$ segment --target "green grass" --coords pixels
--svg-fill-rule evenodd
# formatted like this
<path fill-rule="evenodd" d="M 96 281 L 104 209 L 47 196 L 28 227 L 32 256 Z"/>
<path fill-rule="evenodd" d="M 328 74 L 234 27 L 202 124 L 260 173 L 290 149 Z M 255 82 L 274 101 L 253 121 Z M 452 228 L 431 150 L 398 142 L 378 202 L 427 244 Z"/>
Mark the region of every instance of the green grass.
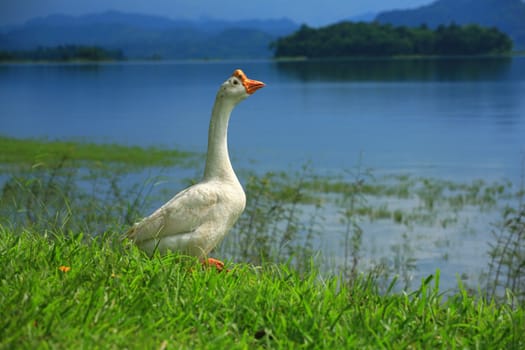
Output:
<path fill-rule="evenodd" d="M 115 236 L 92 238 L 79 235 L 56 235 L 28 231 L 18 236 L 0 226 L 0 348 L 16 348 L 27 349 L 50 348 L 64 349 L 81 348 L 192 349 L 303 348 L 360 349 L 520 349 L 525 347 L 525 316 L 523 308 L 514 308 L 472 297 L 463 289 L 444 300 L 439 290 L 439 277 L 426 279 L 418 290 L 409 294 L 378 294 L 372 278 L 360 277 L 351 284 L 336 278 L 323 278 L 314 271 L 301 275 L 283 265 L 265 265 L 261 267 L 229 263 L 230 271 L 219 273 L 213 270 L 203 270 L 195 260 L 173 256 L 147 258 L 134 247 L 119 242 Z M 67 266 L 71 270 L 61 271 L 60 266 Z"/>
<path fill-rule="evenodd" d="M 147 258 L 134 247 L 121 243 L 115 233 L 93 238 L 94 232 L 117 231 L 134 220 L 152 194 L 145 184 L 125 184 L 127 173 L 150 167 L 180 165 L 193 156 L 185 152 L 66 141 L 22 140 L 0 137 L 0 170 L 6 177 L 0 197 L 0 349 L 77 348 L 138 348 L 142 349 L 187 348 L 335 348 L 378 349 L 443 348 L 516 349 L 525 348 L 525 319 L 522 283 L 521 224 L 525 211 L 507 214 L 492 253 L 493 291 L 482 295 L 498 297 L 498 303 L 473 295 L 460 285 L 457 292 L 439 290 L 439 272 L 408 293 L 394 293 L 414 264 L 413 249 L 408 235 L 392 247 L 395 255 L 385 269 L 361 275 L 359 263 L 362 231 L 356 218 L 387 220 L 399 225 L 434 222 L 441 210 L 450 214 L 439 218 L 445 222 L 456 220 L 457 212 L 468 206 L 485 211 L 503 200 L 516 198 L 510 184 L 478 181 L 465 184 L 405 175 L 376 179 L 360 168 L 341 177 L 327 178 L 318 176 L 307 167 L 295 174 L 269 173 L 262 176 L 249 175 L 245 186 L 250 200 L 243 216 L 222 246 L 218 257 L 231 256 L 242 262 L 274 261 L 259 266 L 229 263 L 230 272 L 224 273 L 202 269 L 194 259 L 174 256 Z M 321 275 L 311 261 L 317 250 L 311 239 L 323 234 L 323 202 L 336 204 L 350 244 L 349 259 L 358 268 L 344 267 L 341 272 L 347 279 Z M 376 198 L 406 200 L 412 207 L 396 206 Z M 302 209 L 315 207 L 305 222 Z M 516 294 L 504 294 L 511 286 Z M 501 246 L 516 248 L 500 251 Z M 81 235 L 61 232 L 86 232 Z"/>
<path fill-rule="evenodd" d="M 128 146 L 113 144 L 104 144 L 76 141 L 52 141 L 44 139 L 17 139 L 0 135 L 0 155 L 0 164 L 20 165 L 24 164 L 35 166 L 42 164 L 46 165 L 50 162 L 56 162 L 64 159 L 98 164 L 111 163 L 117 163 L 136 167 L 167 166 L 180 165 L 181 162 L 188 160 L 195 155 L 188 152 L 164 149 L 153 147 L 146 148 L 135 146 Z"/>

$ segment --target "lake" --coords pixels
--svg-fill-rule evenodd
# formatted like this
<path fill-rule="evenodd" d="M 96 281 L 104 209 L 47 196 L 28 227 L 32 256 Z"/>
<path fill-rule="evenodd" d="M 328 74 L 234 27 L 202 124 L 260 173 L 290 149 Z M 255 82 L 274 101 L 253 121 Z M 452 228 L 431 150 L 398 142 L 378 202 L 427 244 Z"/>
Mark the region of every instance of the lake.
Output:
<path fill-rule="evenodd" d="M 242 68 L 250 78 L 264 81 L 267 85 L 237 107 L 230 122 L 229 146 L 235 168 L 261 172 L 300 169 L 307 161 L 319 174 L 339 174 L 361 162 L 378 174 L 406 174 L 465 182 L 481 179 L 492 181 L 510 180 L 519 185 L 525 151 L 525 57 L 510 58 L 402 59 L 311 61 L 136 62 L 98 64 L 70 64 L 0 65 L 0 134 L 18 137 L 48 137 L 52 139 L 81 139 L 137 145 L 158 145 L 205 153 L 210 112 L 218 86 L 237 68 Z M 444 267 L 434 261 L 435 249 L 430 252 L 420 249 L 416 255 L 421 263 L 418 267 L 420 274 L 431 273 L 437 266 L 447 270 L 448 278 L 480 265 L 487 247 L 486 240 L 472 235 L 469 239 L 461 238 L 462 246 L 456 246 L 458 257 L 448 259 Z M 396 241 L 405 229 L 399 229 L 395 235 L 384 236 L 385 224 L 368 228 L 373 242 Z M 336 256 L 338 242 L 334 239 L 325 249 Z M 437 227 L 426 233 L 432 237 L 442 233 Z M 454 244 L 454 231 L 447 234 Z"/>
<path fill-rule="evenodd" d="M 237 167 L 254 166 L 263 171 L 295 167 L 311 160 L 315 168 L 330 171 L 354 166 L 361 154 L 366 164 L 378 171 L 407 172 L 458 179 L 483 178 L 498 179 L 502 177 L 518 180 L 525 144 L 525 57 L 511 59 L 383 60 L 364 61 L 298 62 L 138 63 L 124 63 L 92 65 L 0 65 L 0 133 L 18 137 L 83 138 L 96 141 L 143 145 L 158 145 L 202 152 L 206 150 L 208 120 L 217 88 L 237 67 L 243 68 L 249 77 L 263 81 L 268 85 L 234 110 L 229 135 L 230 151 Z"/>

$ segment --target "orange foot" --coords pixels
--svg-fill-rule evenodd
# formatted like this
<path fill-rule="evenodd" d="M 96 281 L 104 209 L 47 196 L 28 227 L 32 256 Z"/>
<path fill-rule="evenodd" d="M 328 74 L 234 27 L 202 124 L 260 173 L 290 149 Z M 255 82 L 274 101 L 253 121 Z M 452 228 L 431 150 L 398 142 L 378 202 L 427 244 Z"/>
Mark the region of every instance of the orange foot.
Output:
<path fill-rule="evenodd" d="M 222 261 L 212 258 L 208 258 L 202 261 L 203 266 L 208 267 L 215 267 L 218 272 L 220 272 L 224 270 L 224 264 Z"/>

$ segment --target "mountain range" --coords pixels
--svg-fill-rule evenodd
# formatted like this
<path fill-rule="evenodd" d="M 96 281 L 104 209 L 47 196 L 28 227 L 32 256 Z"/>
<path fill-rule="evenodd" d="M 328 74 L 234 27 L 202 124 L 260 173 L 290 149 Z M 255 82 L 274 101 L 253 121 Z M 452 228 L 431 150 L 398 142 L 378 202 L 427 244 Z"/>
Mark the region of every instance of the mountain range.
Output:
<path fill-rule="evenodd" d="M 299 29 L 299 25 L 288 19 L 226 21 L 208 18 L 195 20 L 171 19 L 167 17 L 109 11 L 102 13 L 89 14 L 80 16 L 52 15 L 36 18 L 18 26 L 0 27 L 0 51 L 14 51 L 33 50 L 39 47 L 50 47 L 69 44 L 96 46 L 111 50 L 120 50 L 127 58 L 187 59 L 268 58 L 274 56 L 269 44 L 280 37 L 287 36 Z M 425 24 L 430 27 L 436 27 L 441 24 L 468 24 L 473 23 L 485 26 L 494 26 L 506 33 L 514 40 L 514 49 L 525 50 L 525 3 L 521 0 L 438 0 L 430 4 L 413 9 L 388 11 L 380 13 L 376 16 L 370 13 L 348 19 L 352 21 L 372 21 L 407 26 L 418 26 Z"/>
<path fill-rule="evenodd" d="M 0 49 L 13 51 L 32 50 L 38 47 L 45 47 L 69 44 L 99 46 L 114 50 L 122 50 L 125 56 L 131 58 L 165 58 L 170 59 L 268 57 L 272 55 L 269 44 L 277 38 L 291 33 L 297 29 L 298 25 L 288 19 L 228 21 L 204 18 L 199 20 L 174 20 L 166 17 L 108 11 L 103 13 L 78 16 L 52 15 L 33 19 L 20 26 L 0 29 Z"/>
<path fill-rule="evenodd" d="M 520 50 L 525 50 L 525 2 L 522 0 L 439 0 L 430 4 L 413 9 L 407 10 L 396 10 L 383 12 L 377 15 L 375 20 L 381 23 L 389 23 L 395 25 L 400 25 L 413 27 L 425 24 L 430 27 L 434 28 L 442 24 L 447 25 L 451 23 L 455 23 L 459 25 L 468 24 L 477 24 L 490 27 L 496 27 L 510 36 L 514 43 L 514 48 Z"/>

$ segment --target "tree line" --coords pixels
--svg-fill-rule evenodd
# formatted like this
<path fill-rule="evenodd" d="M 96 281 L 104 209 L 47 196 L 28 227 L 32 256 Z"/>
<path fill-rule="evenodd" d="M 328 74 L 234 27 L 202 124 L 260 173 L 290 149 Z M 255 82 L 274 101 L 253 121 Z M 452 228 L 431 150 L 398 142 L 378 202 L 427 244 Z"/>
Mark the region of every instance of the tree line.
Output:
<path fill-rule="evenodd" d="M 96 61 L 119 60 L 123 60 L 125 58 L 121 50 L 110 50 L 94 46 L 70 45 L 61 45 L 54 47 L 40 47 L 34 50 L 18 51 L 0 51 L 0 61 L 56 61 L 60 62 L 77 61 Z"/>
<path fill-rule="evenodd" d="M 280 38 L 271 45 L 275 52 L 275 57 L 307 57 L 311 58 L 330 57 L 377 56 L 412 55 L 437 55 L 435 56 L 502 54 L 509 53 L 512 49 L 513 43 L 509 36 L 496 28 L 488 28 L 477 25 L 470 25 L 460 26 L 455 24 L 441 25 L 432 30 L 424 24 L 418 27 L 395 26 L 388 24 L 356 22 L 342 22 L 332 25 L 316 29 L 303 25 L 292 35 Z"/>

